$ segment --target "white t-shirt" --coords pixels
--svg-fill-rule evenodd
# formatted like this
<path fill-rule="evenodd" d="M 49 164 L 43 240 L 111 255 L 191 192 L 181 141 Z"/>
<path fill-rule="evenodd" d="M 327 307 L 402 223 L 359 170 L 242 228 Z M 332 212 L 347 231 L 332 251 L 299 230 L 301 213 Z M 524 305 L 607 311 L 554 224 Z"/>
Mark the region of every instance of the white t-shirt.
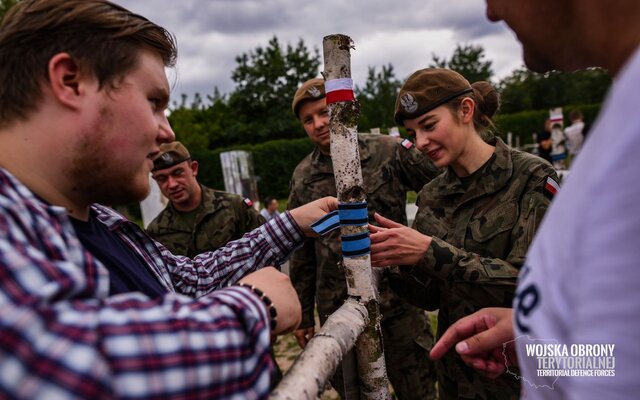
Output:
<path fill-rule="evenodd" d="M 627 399 L 640 397 L 640 113 L 640 47 L 614 83 L 601 114 L 573 167 L 572 172 L 553 201 L 527 256 L 526 265 L 522 270 L 514 305 L 514 325 L 523 385 L 523 397 L 529 399 Z M 585 344 L 614 345 L 615 377 L 544 377 L 538 376 L 538 370 L 547 370 L 564 365 L 566 369 L 578 369 L 577 358 L 571 350 Z M 525 343 L 548 343 L 535 340 L 550 340 L 557 344 L 567 346 L 568 354 L 573 360 L 574 368 L 566 368 L 569 361 L 528 355 Z M 592 362 L 609 362 L 604 351 L 599 357 L 592 357 Z M 582 357 L 583 366 L 588 361 Z"/>
<path fill-rule="evenodd" d="M 566 137 L 567 141 L 567 147 L 569 154 L 573 155 L 577 155 L 581 149 L 583 142 L 583 136 L 584 122 L 580 121 L 575 121 L 577 122 L 572 123 L 569 127 L 565 128 L 564 133 Z"/>

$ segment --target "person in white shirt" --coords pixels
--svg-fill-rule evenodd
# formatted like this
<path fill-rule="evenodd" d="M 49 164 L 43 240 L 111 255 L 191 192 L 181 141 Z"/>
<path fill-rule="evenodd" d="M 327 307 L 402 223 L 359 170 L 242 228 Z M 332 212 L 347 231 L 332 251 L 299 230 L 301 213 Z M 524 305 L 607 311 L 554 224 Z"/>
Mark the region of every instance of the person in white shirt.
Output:
<path fill-rule="evenodd" d="M 576 108 L 570 111 L 569 117 L 572 124 L 563 131 L 567 141 L 567 148 L 570 161 L 579 153 L 582 147 L 584 139 L 583 132 L 585 125 L 582 112 Z"/>
<path fill-rule="evenodd" d="M 269 196 L 264 199 L 264 208 L 261 209 L 260 213 L 265 219 L 267 221 L 280 214 L 278 211 L 278 201 L 275 197 Z"/>
<path fill-rule="evenodd" d="M 640 188 L 638 181 L 640 142 L 640 116 L 636 110 L 640 99 L 640 9 L 640 2 L 620 0 L 591 0 L 559 2 L 555 0 L 487 0 L 487 17 L 493 21 L 504 20 L 516 33 L 523 46 L 525 62 L 529 68 L 539 72 L 555 69 L 568 71 L 594 66 L 603 66 L 616 77 L 601 113 L 568 178 L 555 198 L 529 251 L 521 273 L 513 309 L 503 308 L 483 309 L 454 323 L 434 347 L 430 356 L 440 358 L 453 346 L 466 362 L 482 374 L 497 376 L 505 371 L 505 365 L 517 364 L 524 380 L 522 397 L 529 399 L 625 399 L 637 397 L 640 390 L 637 365 L 640 355 L 637 337 L 640 330 L 640 245 Z M 552 341 L 560 346 L 598 346 L 609 349 L 614 361 L 614 376 L 540 376 L 540 358 L 527 353 L 524 344 L 533 340 Z M 571 15 L 571 27 L 567 28 L 566 17 Z M 515 339 L 515 346 L 502 346 Z"/>

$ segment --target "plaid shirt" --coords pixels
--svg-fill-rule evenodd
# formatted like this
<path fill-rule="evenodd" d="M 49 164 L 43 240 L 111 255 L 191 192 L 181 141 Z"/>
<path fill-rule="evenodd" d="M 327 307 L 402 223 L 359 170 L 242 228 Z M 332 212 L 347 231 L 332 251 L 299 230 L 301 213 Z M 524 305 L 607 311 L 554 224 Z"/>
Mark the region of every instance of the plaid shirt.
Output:
<path fill-rule="evenodd" d="M 160 244 L 149 238 L 139 227 L 108 208 L 94 205 L 100 221 L 144 259 L 169 294 L 152 300 L 138 292 L 109 296 L 108 270 L 82 247 L 63 208 L 45 204 L 8 172 L 0 168 L 0 398 L 48 399 L 65 398 L 217 398 L 256 399 L 268 397 L 273 362 L 269 355 L 270 340 L 269 319 L 265 307 L 255 294 L 243 287 L 226 287 L 250 272 L 267 265 L 280 265 L 302 241 L 302 233 L 288 213 L 273 220 L 216 252 L 205 253 L 192 259 L 173 255 Z"/>

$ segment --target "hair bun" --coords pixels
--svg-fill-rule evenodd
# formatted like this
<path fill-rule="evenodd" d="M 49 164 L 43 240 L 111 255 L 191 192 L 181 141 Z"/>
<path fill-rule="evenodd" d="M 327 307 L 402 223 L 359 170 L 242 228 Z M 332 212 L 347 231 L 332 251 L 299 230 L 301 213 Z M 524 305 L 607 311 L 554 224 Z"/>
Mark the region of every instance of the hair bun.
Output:
<path fill-rule="evenodd" d="M 478 108 L 486 117 L 491 118 L 497 111 L 500 104 L 499 95 L 496 89 L 492 85 L 492 84 L 486 81 L 479 81 L 472 84 Z"/>

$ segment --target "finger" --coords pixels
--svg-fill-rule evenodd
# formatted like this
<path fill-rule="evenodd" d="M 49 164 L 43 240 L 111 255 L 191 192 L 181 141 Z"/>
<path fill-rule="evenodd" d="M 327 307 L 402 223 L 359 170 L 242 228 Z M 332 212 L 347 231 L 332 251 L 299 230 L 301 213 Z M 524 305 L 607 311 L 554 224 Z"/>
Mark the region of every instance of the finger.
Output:
<path fill-rule="evenodd" d="M 383 228 L 375 225 L 369 224 L 368 227 L 369 232 L 372 233 L 376 233 L 385 231 L 388 228 Z"/>
<path fill-rule="evenodd" d="M 482 314 L 474 313 L 459 320 L 449 327 L 431 350 L 430 355 L 431 359 L 439 359 L 445 354 L 454 346 L 460 342 L 473 336 L 479 331 L 488 329 L 486 326 L 486 322 L 483 318 Z"/>
<path fill-rule="evenodd" d="M 405 226 L 382 216 L 376 212 L 374 215 L 374 217 L 380 226 L 387 228 L 396 228 L 403 227 Z"/>

